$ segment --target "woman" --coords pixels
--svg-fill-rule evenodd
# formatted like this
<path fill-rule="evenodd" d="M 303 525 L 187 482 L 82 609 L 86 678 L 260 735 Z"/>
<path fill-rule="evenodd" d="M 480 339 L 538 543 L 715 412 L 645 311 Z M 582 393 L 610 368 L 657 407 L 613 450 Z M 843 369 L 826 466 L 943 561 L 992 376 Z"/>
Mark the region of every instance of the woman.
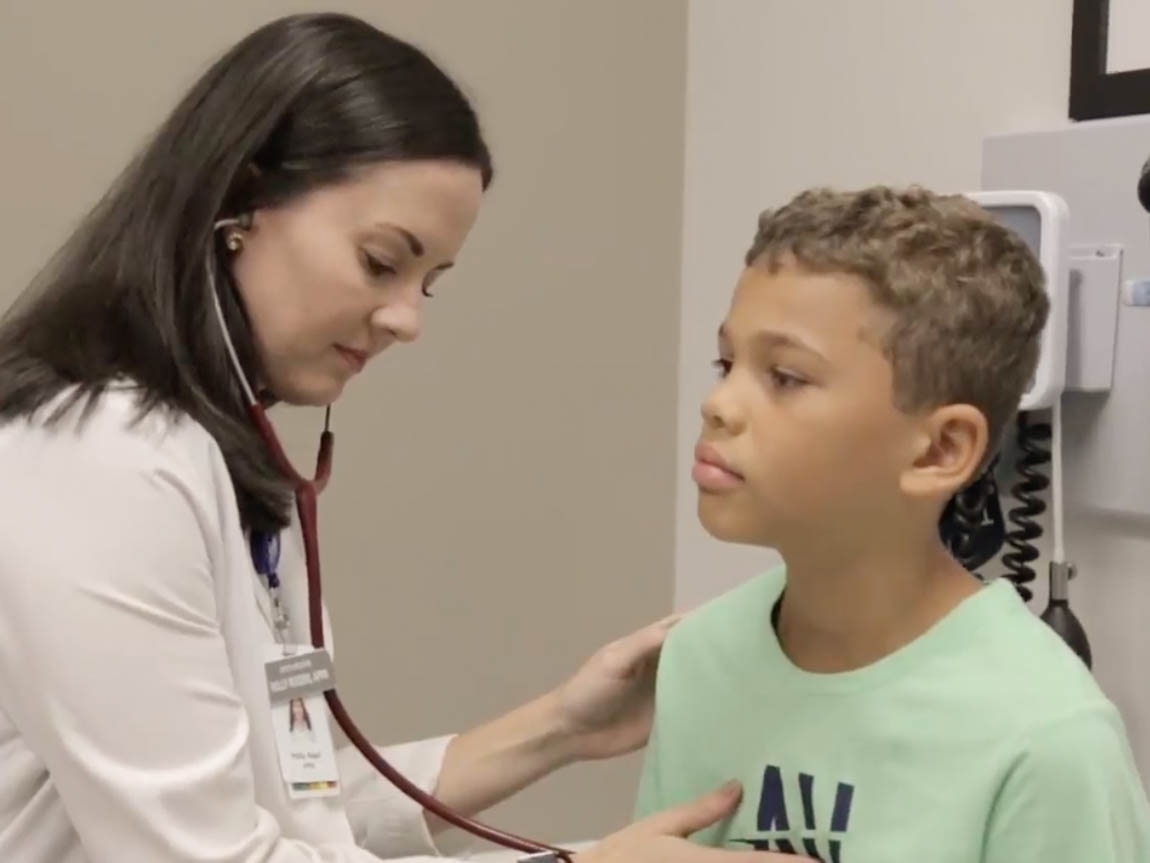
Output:
<path fill-rule="evenodd" d="M 289 734 L 293 736 L 293 742 L 311 742 L 315 740 L 315 733 L 304 699 L 297 697 L 289 700 Z"/>
<path fill-rule="evenodd" d="M 350 378 L 385 348 L 418 337 L 422 303 L 465 242 L 493 172 L 472 108 L 449 79 L 417 50 L 347 16 L 321 15 L 283 18 L 237 44 L 199 80 L 0 327 L 0 859 L 40 863 L 126 861 L 365 861 L 433 852 L 423 814 L 375 775 L 358 753 L 340 755 L 339 796 L 296 798 L 281 772 L 264 673 L 265 653 L 279 642 L 307 643 L 309 626 L 299 531 L 291 516 L 292 489 L 246 413 L 246 380 L 263 404 L 331 405 Z M 643 745 L 650 728 L 650 669 L 667 627 L 659 623 L 605 649 L 558 689 L 474 732 L 385 750 L 400 770 L 459 810 L 477 812 L 571 760 L 614 756 Z M 675 838 L 721 817 L 738 799 L 729 789 L 615 835 L 585 855 L 592 861 L 697 860 L 715 855 Z M 283 556 L 274 572 L 253 568 L 249 542 L 282 532 Z"/>

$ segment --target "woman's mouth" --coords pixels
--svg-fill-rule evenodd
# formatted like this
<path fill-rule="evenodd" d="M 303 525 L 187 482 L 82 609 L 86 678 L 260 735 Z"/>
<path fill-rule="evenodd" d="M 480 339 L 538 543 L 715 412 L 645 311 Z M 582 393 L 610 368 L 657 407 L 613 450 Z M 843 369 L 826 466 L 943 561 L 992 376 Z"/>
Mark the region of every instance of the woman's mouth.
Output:
<path fill-rule="evenodd" d="M 363 370 L 367 363 L 369 356 L 366 352 L 346 347 L 342 345 L 335 345 L 335 349 L 340 355 L 349 365 L 353 373 L 357 373 Z"/>

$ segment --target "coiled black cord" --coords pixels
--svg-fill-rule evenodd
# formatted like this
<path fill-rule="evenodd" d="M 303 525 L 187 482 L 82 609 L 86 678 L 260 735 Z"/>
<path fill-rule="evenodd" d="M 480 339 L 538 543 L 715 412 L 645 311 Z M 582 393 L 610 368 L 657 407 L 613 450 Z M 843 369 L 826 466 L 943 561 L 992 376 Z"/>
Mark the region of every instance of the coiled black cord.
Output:
<path fill-rule="evenodd" d="M 1007 570 L 1005 577 L 1012 581 L 1023 599 L 1029 601 L 1034 594 L 1029 586 L 1038 577 L 1032 565 L 1041 555 L 1034 543 L 1042 534 L 1042 528 L 1035 520 L 1047 510 L 1046 501 L 1040 496 L 1050 487 L 1050 480 L 1044 468 L 1051 462 L 1050 446 L 1051 428 L 1048 423 L 1032 423 L 1027 413 L 1020 413 L 1017 423 L 1017 442 L 1020 453 L 1015 467 L 1021 480 L 1012 487 L 1011 492 L 1018 505 L 1009 510 L 1008 519 L 1013 528 L 1006 533 L 1005 542 L 1012 549 L 1002 557 Z"/>
<path fill-rule="evenodd" d="M 976 480 L 956 494 L 948 503 L 940 520 L 940 532 L 944 543 L 952 555 L 969 571 L 976 574 L 978 569 L 997 556 L 1003 545 L 1005 530 L 995 475 L 997 456 Z"/>

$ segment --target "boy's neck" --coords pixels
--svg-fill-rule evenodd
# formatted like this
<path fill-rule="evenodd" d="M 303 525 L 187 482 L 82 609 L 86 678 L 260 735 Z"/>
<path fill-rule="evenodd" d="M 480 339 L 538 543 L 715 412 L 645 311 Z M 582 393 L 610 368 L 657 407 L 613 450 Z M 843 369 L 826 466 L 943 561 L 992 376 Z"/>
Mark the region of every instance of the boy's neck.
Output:
<path fill-rule="evenodd" d="M 963 600 L 979 590 L 979 581 L 960 566 L 938 541 L 921 548 L 898 547 L 896 542 L 887 545 L 887 551 L 835 560 L 821 552 L 807 557 L 787 553 L 787 583 L 777 622 L 778 638 L 786 655 L 800 668 L 817 673 L 843 672 L 864 667 L 888 655 L 922 635 Z"/>

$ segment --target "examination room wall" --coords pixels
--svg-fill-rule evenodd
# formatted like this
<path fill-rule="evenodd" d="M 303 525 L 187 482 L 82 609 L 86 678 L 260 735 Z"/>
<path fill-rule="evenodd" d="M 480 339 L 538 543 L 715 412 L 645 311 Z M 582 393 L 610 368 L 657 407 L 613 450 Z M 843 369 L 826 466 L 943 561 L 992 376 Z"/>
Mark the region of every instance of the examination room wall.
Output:
<path fill-rule="evenodd" d="M 713 377 L 714 336 L 761 209 L 780 204 L 806 186 L 821 184 L 854 187 L 875 183 L 921 183 L 945 192 L 979 188 L 983 136 L 997 133 L 1061 128 L 1067 121 L 1071 0 L 965 0 L 943 3 L 902 0 L 808 3 L 779 0 L 725 0 L 720 16 L 711 0 L 691 0 L 688 9 L 688 78 L 678 461 L 676 605 L 688 608 L 776 562 L 773 555 L 720 545 L 707 537 L 695 519 L 695 492 L 685 469 L 698 428 L 698 403 Z M 1097 678 L 1123 712 L 1144 779 L 1150 778 L 1150 679 L 1137 645 L 1145 645 L 1150 594 L 1150 532 L 1144 525 L 1068 512 L 1066 543 L 1082 574 L 1071 586 L 1075 604 L 1095 639 Z M 1044 562 L 1033 605 L 1039 612 L 1046 604 Z"/>
<path fill-rule="evenodd" d="M 0 186 L 3 190 L 0 306 L 7 305 L 206 63 L 241 34 L 280 14 L 322 7 L 354 12 L 428 49 L 473 95 L 493 149 L 498 174 L 464 258 L 429 305 L 421 342 L 389 352 L 349 390 L 333 415 L 337 438 L 335 477 L 320 506 L 327 594 L 337 631 L 340 680 L 345 702 L 377 740 L 459 730 L 554 685 L 595 647 L 670 610 L 673 563 L 675 412 L 686 10 L 684 0 L 518 0 L 312 3 L 277 0 L 187 3 L 115 0 L 94 3 L 6 0 L 0 4 Z M 628 818 L 638 761 L 630 760 L 575 767 L 491 814 L 500 824 L 563 841 L 601 833 Z M 310 462 L 321 419 L 318 411 L 287 411 L 276 418 L 300 464 Z"/>

